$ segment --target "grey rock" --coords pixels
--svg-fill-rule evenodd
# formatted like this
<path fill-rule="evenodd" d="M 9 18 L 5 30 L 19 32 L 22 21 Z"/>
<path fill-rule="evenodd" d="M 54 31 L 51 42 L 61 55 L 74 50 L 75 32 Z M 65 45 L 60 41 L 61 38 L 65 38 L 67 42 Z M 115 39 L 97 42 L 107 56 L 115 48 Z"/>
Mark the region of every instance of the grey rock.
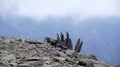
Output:
<path fill-rule="evenodd" d="M 62 32 L 61 33 L 61 41 L 64 42 L 64 36 Z"/>
<path fill-rule="evenodd" d="M 74 50 L 78 52 L 80 52 L 82 47 L 83 42 L 79 39 L 81 38 L 79 38 L 75 46 Z"/>
<path fill-rule="evenodd" d="M 45 42 L 41 43 L 41 44 L 34 40 L 24 39 L 25 40 L 19 39 L 21 40 L 14 38 L 0 37 L 0 48 L 8 48 L 6 49 L 0 49 L 0 67 L 94 67 L 92 66 L 97 67 L 108 67 L 109 65 L 104 62 L 102 62 L 94 59 L 97 58 L 93 55 L 88 56 L 77 52 L 76 50 L 70 50 L 70 45 L 68 45 L 69 42 L 66 43 L 65 39 L 64 42 L 58 42 L 55 40 L 51 38 L 49 38 L 49 37 L 45 39 Z M 66 33 L 67 38 L 66 39 L 66 40 L 69 39 L 68 41 L 70 41 L 70 38 L 68 33 Z M 16 47 L 13 47 L 16 49 L 11 49 L 12 46 L 20 46 L 20 48 Z M 5 41 L 9 41 L 7 43 L 3 42 Z M 77 50 L 80 50 L 78 47 Z M 79 41 L 78 45 L 80 43 Z"/>
<path fill-rule="evenodd" d="M 73 49 L 72 42 L 69 36 L 69 34 L 70 33 L 66 32 L 66 37 L 65 41 L 66 45 L 68 48 L 69 49 L 73 50 L 71 49 Z"/>
<path fill-rule="evenodd" d="M 7 55 L 2 58 L 4 60 L 9 62 L 12 61 L 16 60 L 16 59 L 15 55 L 11 54 L 9 55 Z"/>
<path fill-rule="evenodd" d="M 71 56 L 76 52 L 73 50 L 66 50 L 66 55 Z"/>
<path fill-rule="evenodd" d="M 25 40 L 25 42 L 32 44 L 43 44 L 41 42 L 34 40 L 35 41 L 31 40 Z"/>
<path fill-rule="evenodd" d="M 68 39 L 68 43 L 65 45 L 69 48 L 68 49 L 72 50 L 73 48 L 71 39 Z"/>
<path fill-rule="evenodd" d="M 90 59 L 98 60 L 96 56 L 95 55 L 91 55 L 87 57 Z"/>
<path fill-rule="evenodd" d="M 33 67 L 28 64 L 19 64 L 15 67 Z"/>
<path fill-rule="evenodd" d="M 61 57 L 54 57 L 55 60 L 61 61 L 65 61 L 65 58 Z"/>
<path fill-rule="evenodd" d="M 50 38 L 49 37 L 45 37 L 44 41 L 48 43 L 50 43 Z"/>
<path fill-rule="evenodd" d="M 57 40 L 58 44 L 60 42 L 60 38 L 58 33 L 57 35 Z"/>

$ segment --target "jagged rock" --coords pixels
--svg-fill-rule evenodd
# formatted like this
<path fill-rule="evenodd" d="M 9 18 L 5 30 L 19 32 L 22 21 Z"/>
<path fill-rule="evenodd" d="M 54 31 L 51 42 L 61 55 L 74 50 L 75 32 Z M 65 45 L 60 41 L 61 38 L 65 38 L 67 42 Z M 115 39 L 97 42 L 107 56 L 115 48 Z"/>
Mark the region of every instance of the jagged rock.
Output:
<path fill-rule="evenodd" d="M 69 34 L 70 33 L 66 32 L 67 39 L 69 39 Z"/>
<path fill-rule="evenodd" d="M 45 42 L 50 43 L 50 38 L 48 37 L 47 36 L 44 40 Z"/>
<path fill-rule="evenodd" d="M 66 55 L 70 56 L 74 55 L 72 54 L 76 52 L 73 50 L 66 50 Z"/>
<path fill-rule="evenodd" d="M 58 33 L 57 35 L 57 40 L 58 44 L 60 42 L 60 38 Z"/>
<path fill-rule="evenodd" d="M 81 49 L 83 42 L 79 39 L 81 38 L 79 38 L 74 49 L 75 51 L 80 52 L 81 50 Z"/>
<path fill-rule="evenodd" d="M 51 44 L 52 45 L 56 46 L 56 40 L 52 39 L 52 38 L 47 37 L 43 40 L 46 42 Z"/>
<path fill-rule="evenodd" d="M 108 67 L 108 64 L 105 63 L 97 60 L 94 60 L 94 56 L 89 56 L 81 54 L 74 50 L 70 50 L 68 46 L 66 45 L 65 41 L 63 42 L 59 42 L 59 43 L 55 40 L 50 38 L 46 38 L 44 43 L 38 44 L 34 43 L 38 41 L 30 40 L 29 40 L 30 42 L 28 43 L 28 39 L 24 39 L 24 42 L 21 41 L 22 39 L 21 40 L 13 38 L 2 37 L 2 39 L 0 36 L 0 48 L 6 47 L 8 49 L 0 49 L 0 67 L 94 67 L 92 66 L 97 67 Z M 11 49 L 11 45 L 12 46 L 15 45 L 20 46 L 20 48 L 18 49 Z M 8 41 L 13 39 L 14 41 L 6 43 L 3 43 L 3 41 L 8 40 Z M 51 42 L 54 42 L 55 44 L 54 46 Z"/>
<path fill-rule="evenodd" d="M 67 48 L 72 50 L 73 49 L 72 42 L 69 36 L 69 34 L 70 33 L 66 32 L 66 40 L 65 38 L 66 46 L 69 47 Z"/>
<path fill-rule="evenodd" d="M 69 48 L 67 49 L 73 50 L 72 42 L 71 39 L 69 39 L 67 44 L 65 45 Z"/>
<path fill-rule="evenodd" d="M 56 43 L 57 48 L 58 47 L 61 47 L 65 45 L 65 43 L 63 42 L 59 42 L 61 43 Z"/>
<path fill-rule="evenodd" d="M 61 33 L 61 40 L 58 33 L 57 36 L 57 40 L 52 39 L 52 38 L 47 37 L 43 40 L 48 43 L 49 43 L 54 46 L 60 47 L 64 49 L 71 49 L 72 51 L 73 48 L 71 39 L 69 38 L 69 34 L 70 33 L 66 32 L 66 39 L 64 41 L 64 36 L 62 32 Z"/>
<path fill-rule="evenodd" d="M 62 32 L 61 33 L 61 41 L 64 42 L 64 36 Z"/>
<path fill-rule="evenodd" d="M 69 42 L 69 38 L 70 40 L 69 35 L 69 34 L 70 33 L 66 32 L 66 44 L 70 43 Z"/>
<path fill-rule="evenodd" d="M 95 55 L 91 55 L 87 57 L 90 59 L 98 60 L 96 56 Z"/>

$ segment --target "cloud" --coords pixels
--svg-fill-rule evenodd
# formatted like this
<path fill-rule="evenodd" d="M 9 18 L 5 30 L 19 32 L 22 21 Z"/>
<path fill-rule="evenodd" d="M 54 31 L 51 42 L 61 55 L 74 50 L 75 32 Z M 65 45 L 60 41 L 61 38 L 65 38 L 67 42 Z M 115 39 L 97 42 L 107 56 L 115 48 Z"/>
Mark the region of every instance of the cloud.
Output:
<path fill-rule="evenodd" d="M 120 4 L 119 6 L 120 1 L 118 0 L 0 0 L 0 15 L 5 16 L 11 15 L 14 16 L 23 16 L 32 18 L 37 19 L 42 19 L 46 17 L 59 17 L 74 16 L 78 18 L 78 19 L 81 18 L 89 18 L 98 16 L 99 17 L 116 16 L 120 16 Z"/>

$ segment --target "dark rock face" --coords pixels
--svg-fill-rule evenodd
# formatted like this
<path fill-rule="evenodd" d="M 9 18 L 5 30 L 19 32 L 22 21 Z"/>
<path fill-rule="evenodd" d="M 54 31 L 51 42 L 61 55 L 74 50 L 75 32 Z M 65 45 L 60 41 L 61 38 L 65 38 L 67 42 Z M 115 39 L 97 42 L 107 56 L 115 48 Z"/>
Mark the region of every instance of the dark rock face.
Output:
<path fill-rule="evenodd" d="M 62 32 L 61 33 L 60 38 L 58 33 L 57 35 L 57 39 L 55 40 L 49 37 L 46 37 L 44 41 L 51 44 L 52 45 L 59 47 L 66 47 L 67 49 L 71 49 L 72 51 L 73 48 L 71 38 L 69 38 L 69 34 L 70 33 L 66 32 L 66 39 L 64 39 L 64 36 Z"/>
<path fill-rule="evenodd" d="M 60 38 L 58 33 L 57 36 L 57 42 L 60 42 Z"/>
<path fill-rule="evenodd" d="M 56 41 L 60 39 L 59 38 L 56 40 L 52 39 L 53 38 L 46 37 L 44 41 L 44 42 L 35 41 L 35 40 L 24 39 L 20 39 L 4 37 L 0 37 L 0 67 L 109 67 L 109 65 L 105 63 L 95 60 L 93 54 L 92 56 L 88 56 L 80 54 L 80 53 L 75 50 L 71 50 L 71 46 L 68 45 L 72 45 L 70 41 L 72 40 L 69 38 L 69 34 L 67 32 L 67 38 L 63 41 L 60 40 L 60 43 L 59 41 Z"/>
<path fill-rule="evenodd" d="M 57 40 L 54 40 L 54 39 L 48 37 L 46 38 L 45 39 L 46 42 L 50 43 L 50 44 L 58 47 L 63 47 L 63 46 L 66 46 L 67 47 L 67 49 L 73 50 L 72 41 L 71 38 L 69 37 L 69 33 L 68 32 L 66 32 L 66 39 L 64 39 L 64 36 L 63 33 L 61 32 L 61 34 L 59 38 L 59 34 L 57 34 Z M 80 52 L 81 51 L 82 45 L 84 43 L 80 40 L 80 38 L 78 40 L 74 49 L 75 51 Z M 61 38 L 60 38 L 61 37 Z"/>
<path fill-rule="evenodd" d="M 79 38 L 74 49 L 75 51 L 80 52 L 82 47 L 83 42 L 79 39 L 81 38 Z"/>
<path fill-rule="evenodd" d="M 64 36 L 62 32 L 61 33 L 61 41 L 64 42 Z"/>

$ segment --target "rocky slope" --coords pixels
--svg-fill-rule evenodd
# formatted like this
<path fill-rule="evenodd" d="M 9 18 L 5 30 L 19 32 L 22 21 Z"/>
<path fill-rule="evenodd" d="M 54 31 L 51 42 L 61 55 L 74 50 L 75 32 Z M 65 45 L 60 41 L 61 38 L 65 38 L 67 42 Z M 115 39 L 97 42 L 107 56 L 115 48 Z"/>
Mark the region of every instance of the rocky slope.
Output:
<path fill-rule="evenodd" d="M 93 55 L 88 56 L 86 55 L 80 54 L 80 53 L 76 51 L 71 49 L 67 49 L 65 48 L 52 45 L 49 43 L 45 41 L 41 42 L 35 40 L 25 39 L 10 38 L 2 36 L 0 36 L 0 67 L 109 67 L 109 65 L 101 61 L 98 61 L 96 57 Z"/>

